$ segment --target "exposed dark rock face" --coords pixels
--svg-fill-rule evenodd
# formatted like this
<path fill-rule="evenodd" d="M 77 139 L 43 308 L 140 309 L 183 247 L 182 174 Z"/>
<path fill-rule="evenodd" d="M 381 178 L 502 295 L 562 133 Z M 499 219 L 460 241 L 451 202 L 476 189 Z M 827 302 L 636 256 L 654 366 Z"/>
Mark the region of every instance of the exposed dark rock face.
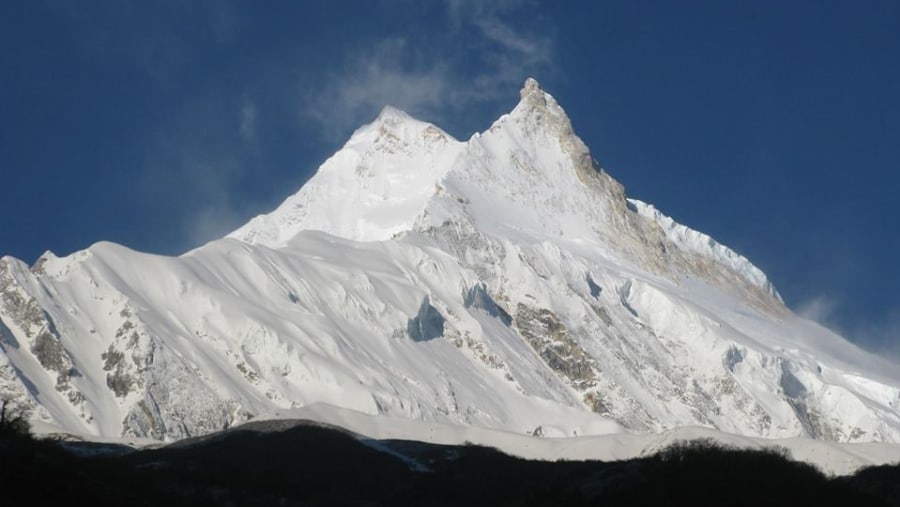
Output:
<path fill-rule="evenodd" d="M 223 430 L 231 426 L 237 418 L 244 417 L 244 413 L 235 401 L 221 398 L 209 385 L 184 363 L 172 358 L 170 363 L 161 365 L 161 370 L 169 373 L 163 377 L 156 370 L 149 370 L 144 380 L 143 398 L 134 405 L 123 421 L 123 434 L 129 436 L 145 436 L 156 439 L 181 439 Z M 185 392 L 190 392 L 190 405 L 186 404 L 180 396 Z"/>
<path fill-rule="evenodd" d="M 593 279 L 589 273 L 586 277 L 586 282 L 589 288 L 590 293 L 593 298 L 599 298 L 602 292 L 602 288 L 598 285 L 596 283 Z"/>
<path fill-rule="evenodd" d="M 597 306 L 595 305 L 591 305 L 591 308 L 601 321 L 608 327 L 612 326 L 613 322 L 606 308 Z"/>
<path fill-rule="evenodd" d="M 48 369 L 59 372 L 66 370 L 66 359 L 61 345 L 57 339 L 49 332 L 45 331 L 36 336 L 30 349 L 42 366 Z"/>
<path fill-rule="evenodd" d="M 730 372 L 734 373 L 736 365 L 744 360 L 742 351 L 735 346 L 731 346 L 728 350 L 724 359 L 724 365 Z"/>
<path fill-rule="evenodd" d="M 474 285 L 466 294 L 465 299 L 465 305 L 470 308 L 477 308 L 498 319 L 506 325 L 511 326 L 513 318 L 507 312 L 497 305 L 493 298 L 488 293 L 483 284 Z"/>
<path fill-rule="evenodd" d="M 793 399 L 800 399 L 806 396 L 807 392 L 806 388 L 800 380 L 791 372 L 790 365 L 787 361 L 781 361 L 780 364 L 781 371 L 780 384 L 786 397 Z"/>
<path fill-rule="evenodd" d="M 0 314 L 4 315 L 22 331 L 30 344 L 29 349 L 43 367 L 48 370 L 56 373 L 56 390 L 67 395 L 71 403 L 78 404 L 83 401 L 84 396 L 71 385 L 70 380 L 79 375 L 61 341 L 61 337 L 51 316 L 41 308 L 40 304 L 22 287 L 16 278 L 8 261 L 0 261 Z M 0 343 L 18 348 L 19 345 L 4 322 L 0 328 Z"/>
<path fill-rule="evenodd" d="M 415 341 L 426 341 L 441 337 L 444 333 L 444 329 L 445 319 L 436 308 L 432 305 L 427 297 L 423 301 L 416 316 L 408 321 L 408 332 L 410 337 Z"/>
<path fill-rule="evenodd" d="M 103 353 L 101 357 L 104 361 L 104 370 L 108 372 L 106 376 L 106 382 L 108 387 L 119 397 L 125 397 L 132 389 L 134 382 L 133 378 L 125 372 L 125 354 L 115 349 L 111 344 L 108 351 Z"/>
<path fill-rule="evenodd" d="M 547 365 L 574 386 L 582 388 L 589 387 L 596 377 L 590 357 L 576 342 L 567 336 L 567 330 L 565 326 L 554 313 L 546 309 L 534 309 L 520 303 L 517 308 L 514 322 L 521 336 L 534 348 Z"/>
<path fill-rule="evenodd" d="M 21 327 L 27 338 L 34 338 L 42 324 L 44 313 L 39 304 L 22 289 L 10 271 L 9 265 L 5 262 L 0 262 L 0 312 L 15 322 Z"/>
<path fill-rule="evenodd" d="M 636 318 L 639 318 L 638 312 L 633 308 L 629 302 L 631 296 L 632 284 L 631 280 L 628 280 L 619 290 L 620 301 L 623 307 Z"/>

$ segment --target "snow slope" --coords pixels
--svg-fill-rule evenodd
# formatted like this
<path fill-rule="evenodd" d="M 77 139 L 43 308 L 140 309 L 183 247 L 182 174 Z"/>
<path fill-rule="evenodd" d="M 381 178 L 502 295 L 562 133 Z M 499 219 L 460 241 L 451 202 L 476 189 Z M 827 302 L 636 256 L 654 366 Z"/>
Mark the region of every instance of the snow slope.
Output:
<path fill-rule="evenodd" d="M 529 79 L 514 110 L 464 143 L 391 107 L 362 128 L 297 192 L 271 213 L 255 218 L 228 236 L 177 257 L 153 256 L 104 242 L 62 258 L 46 253 L 33 267 L 6 256 L 0 263 L 0 394 L 34 409 L 35 420 L 71 433 L 173 440 L 209 432 L 267 414 L 322 403 L 367 414 L 549 437 L 670 432 L 682 427 L 701 427 L 753 438 L 804 438 L 840 442 L 900 442 L 900 374 L 895 366 L 865 352 L 827 330 L 791 314 L 766 276 L 744 257 L 661 214 L 650 205 L 627 199 L 621 185 L 599 168 L 558 103 Z"/>
<path fill-rule="evenodd" d="M 612 461 L 625 460 L 651 455 L 675 442 L 708 439 L 729 446 L 745 449 L 757 449 L 779 447 L 787 450 L 793 459 L 813 464 L 828 475 L 851 475 L 861 468 L 868 466 L 900 462 L 900 444 L 842 443 L 804 438 L 766 439 L 730 434 L 707 428 L 693 426 L 676 428 L 659 433 L 624 433 L 588 436 L 573 438 L 547 438 L 468 426 L 463 426 L 366 414 L 323 404 L 312 404 L 301 408 L 265 414 L 269 420 L 284 420 L 287 428 L 291 421 L 313 421 L 344 428 L 366 437 L 381 440 L 404 439 L 447 445 L 462 445 L 468 443 L 493 447 L 511 455 L 532 459 L 553 461 L 562 460 L 593 460 Z"/>

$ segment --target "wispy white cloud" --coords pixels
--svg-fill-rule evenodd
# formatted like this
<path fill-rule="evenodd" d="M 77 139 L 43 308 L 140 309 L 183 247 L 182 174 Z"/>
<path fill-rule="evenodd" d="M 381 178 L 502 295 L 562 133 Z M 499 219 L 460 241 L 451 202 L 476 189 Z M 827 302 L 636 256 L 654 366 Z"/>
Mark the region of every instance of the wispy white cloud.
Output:
<path fill-rule="evenodd" d="M 243 97 L 238 110 L 239 129 L 240 137 L 246 141 L 252 141 L 256 139 L 257 133 L 257 123 L 258 109 L 255 103 L 247 97 Z"/>
<path fill-rule="evenodd" d="M 794 311 L 798 315 L 828 328 L 865 349 L 891 359 L 896 362 L 900 362 L 900 310 L 896 310 L 878 320 L 858 322 L 842 314 L 842 310 L 846 309 L 847 305 L 837 298 L 827 295 L 820 295 L 811 298 L 798 305 Z"/>
<path fill-rule="evenodd" d="M 554 46 L 552 38 L 544 32 L 515 25 L 507 19 L 513 17 L 526 4 L 508 1 L 492 2 L 448 0 L 444 3 L 445 33 L 430 33 L 427 38 L 408 34 L 401 37 L 390 37 L 368 44 L 366 49 L 347 59 L 324 79 L 309 87 L 301 106 L 304 119 L 311 118 L 321 125 L 323 133 L 329 137 L 343 137 L 351 129 L 369 120 L 385 105 L 393 105 L 425 119 L 438 120 L 481 104 L 506 98 L 526 77 L 552 68 Z"/>
<path fill-rule="evenodd" d="M 192 214 L 189 221 L 185 223 L 183 232 L 187 245 L 194 246 L 199 246 L 215 238 L 221 238 L 246 222 L 246 216 L 237 212 L 229 202 L 217 202 Z"/>
<path fill-rule="evenodd" d="M 225 233 L 249 217 L 245 183 L 273 175 L 281 169 L 270 164 L 280 157 L 266 155 L 273 149 L 287 149 L 267 138 L 271 131 L 286 137 L 293 127 L 304 134 L 319 129 L 329 141 L 345 139 L 352 129 L 370 120 L 385 105 L 394 105 L 415 115 L 442 124 L 466 112 L 510 100 L 526 76 L 552 69 L 553 38 L 522 9 L 535 6 L 518 1 L 446 0 L 440 3 L 399 6 L 427 10 L 430 16 L 422 26 L 374 36 L 362 32 L 346 41 L 346 46 L 317 48 L 316 41 L 297 36 L 298 47 L 268 52 L 251 72 L 241 72 L 239 82 L 210 83 L 187 94 L 179 93 L 144 138 L 133 184 L 148 209 L 157 209 L 156 220 L 174 223 L 168 230 L 179 228 L 188 247 Z M 84 9 L 50 2 L 49 12 L 75 27 L 77 49 L 97 62 L 117 61 L 158 89 L 183 91 L 185 72 L 197 63 L 243 41 L 242 37 L 257 27 L 252 19 L 245 19 L 241 2 L 202 0 L 192 5 L 166 0 L 161 7 L 152 7 L 102 0 Z M 299 89 L 302 124 L 296 124 L 298 91 L 292 72 L 310 76 Z M 186 24 L 173 23 L 183 18 L 195 20 Z"/>
<path fill-rule="evenodd" d="M 838 301 L 833 297 L 825 295 L 820 295 L 803 302 L 795 308 L 795 313 L 804 318 L 819 323 L 840 333 L 836 321 L 836 312 L 839 307 Z"/>
<path fill-rule="evenodd" d="M 257 114 L 255 104 L 247 99 L 235 99 L 213 93 L 185 105 L 181 112 L 157 130 L 148 142 L 148 151 L 135 186 L 139 197 L 149 206 L 164 210 L 158 214 L 158 220 L 171 222 L 180 248 L 190 248 L 223 234 L 240 225 L 241 221 L 237 215 L 235 202 L 239 189 L 239 184 L 250 170 L 261 170 L 251 163 L 248 153 L 252 151 L 242 140 L 257 141 L 256 122 Z M 172 203 L 166 207 L 159 206 L 160 201 Z"/>
<path fill-rule="evenodd" d="M 313 119 L 323 126 L 327 136 L 345 135 L 347 130 L 371 118 L 372 113 L 389 104 L 404 109 L 414 114 L 426 112 L 438 107 L 453 92 L 447 88 L 450 83 L 450 71 L 444 64 L 419 65 L 403 62 L 415 59 L 415 49 L 410 48 L 406 38 L 396 37 L 379 41 L 358 57 L 351 60 L 341 69 L 328 75 L 324 83 L 313 90 L 303 101 L 302 114 Z"/>
<path fill-rule="evenodd" d="M 497 16 L 486 16 L 473 20 L 486 38 L 498 44 L 513 54 L 525 58 L 526 62 L 542 62 L 550 59 L 550 48 L 546 40 L 529 38 L 517 32 L 509 25 L 505 23 Z"/>
<path fill-rule="evenodd" d="M 900 309 L 896 309 L 879 319 L 865 322 L 849 333 L 848 337 L 869 350 L 900 363 Z"/>

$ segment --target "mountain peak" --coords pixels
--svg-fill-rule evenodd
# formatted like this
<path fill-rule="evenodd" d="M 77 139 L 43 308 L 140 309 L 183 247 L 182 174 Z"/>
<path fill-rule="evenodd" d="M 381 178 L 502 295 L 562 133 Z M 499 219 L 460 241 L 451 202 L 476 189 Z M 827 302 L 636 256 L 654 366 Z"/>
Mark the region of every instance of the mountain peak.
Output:
<path fill-rule="evenodd" d="M 599 168 L 586 144 L 577 136 L 563 107 L 532 78 L 526 79 L 520 92 L 521 100 L 510 113 L 501 117 L 485 132 L 462 144 L 430 123 L 420 121 L 391 106 L 385 106 L 375 120 L 357 130 L 343 148 L 323 164 L 311 180 L 273 212 L 255 218 L 229 235 L 246 242 L 275 247 L 285 246 L 302 230 L 321 230 L 335 236 L 358 241 L 381 241 L 418 227 L 441 227 L 446 220 L 473 218 L 481 230 L 503 235 L 513 228 L 520 237 L 527 231 L 530 238 L 591 238 L 629 256 L 645 248 L 647 234 L 660 234 L 659 230 L 648 231 L 629 213 L 623 186 Z M 682 248 L 729 268 L 755 286 L 771 292 L 762 272 L 745 268 L 750 263 L 727 250 L 689 248 L 693 243 Z M 679 228 L 671 233 L 677 244 L 682 235 Z M 654 223 L 662 221 L 654 213 L 647 213 Z M 672 229 L 663 222 L 662 231 Z"/>
<path fill-rule="evenodd" d="M 575 135 L 569 118 L 565 111 L 551 95 L 542 89 L 539 83 L 534 78 L 528 77 L 520 91 L 520 101 L 512 111 L 498 120 L 492 128 L 505 124 L 515 125 L 514 129 L 529 137 L 537 135 L 548 135 L 564 139 L 574 140 Z M 581 144 L 580 139 L 574 144 Z"/>
<path fill-rule="evenodd" d="M 520 97 L 524 99 L 528 96 L 539 93 L 544 93 L 537 80 L 532 77 L 528 77 L 525 81 L 523 87 L 520 91 Z"/>
<path fill-rule="evenodd" d="M 375 119 L 374 123 L 379 124 L 385 124 L 383 123 L 393 124 L 404 121 L 413 119 L 408 113 L 391 105 L 385 105 Z"/>
<path fill-rule="evenodd" d="M 414 118 L 404 111 L 390 105 L 385 105 L 374 119 L 356 130 L 346 144 L 353 145 L 361 142 L 365 144 L 382 139 L 389 133 L 391 138 L 398 138 L 408 134 L 416 135 L 414 133 L 428 125 Z"/>
<path fill-rule="evenodd" d="M 446 173 L 464 145 L 433 124 L 419 120 L 392 106 L 385 106 L 373 121 L 357 129 L 341 149 L 326 161 L 297 193 L 287 198 L 278 208 L 267 214 L 259 215 L 228 236 L 242 241 L 274 247 L 283 247 L 302 230 L 320 230 L 336 236 L 359 241 L 380 241 L 389 239 L 397 233 L 410 230 L 435 191 L 436 185 Z"/>
<path fill-rule="evenodd" d="M 217 240 L 177 258 L 141 254 L 106 242 L 66 259 L 46 258 L 32 268 L 10 257 L 0 258 L 0 393 L 34 410 L 36 424 L 78 434 L 175 439 L 212 432 L 285 409 L 321 402 L 362 413 L 557 437 L 700 426 L 752 437 L 810 437 L 844 441 L 900 441 L 900 377 L 895 366 L 880 362 L 820 327 L 792 318 L 766 280 L 746 259 L 638 201 L 627 201 L 622 186 L 598 168 L 561 108 L 534 80 L 527 80 L 518 106 L 486 131 L 463 142 L 389 107 L 325 162 L 311 179 L 273 212 L 255 218 L 230 236 L 245 243 Z"/>
<path fill-rule="evenodd" d="M 564 118 L 567 119 L 566 114 L 553 97 L 542 89 L 539 83 L 534 78 L 528 77 L 520 91 L 520 102 L 514 111 L 522 111 L 530 113 L 539 113 L 548 112 L 551 116 Z"/>

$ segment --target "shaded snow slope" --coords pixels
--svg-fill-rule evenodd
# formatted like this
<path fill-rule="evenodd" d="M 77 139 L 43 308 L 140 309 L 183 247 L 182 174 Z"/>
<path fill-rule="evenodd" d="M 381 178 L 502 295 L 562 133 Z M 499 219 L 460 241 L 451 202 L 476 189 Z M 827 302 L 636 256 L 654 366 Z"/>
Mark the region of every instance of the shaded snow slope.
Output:
<path fill-rule="evenodd" d="M 257 217 L 232 234 L 178 257 L 153 256 L 105 242 L 60 259 L 48 252 L 32 267 L 8 256 L 0 261 L 0 393 L 33 409 L 36 421 L 71 433 L 173 440 L 218 430 L 265 414 L 323 403 L 368 414 L 550 437 L 663 432 L 682 427 L 704 427 L 747 437 L 784 438 L 804 437 L 839 442 L 900 442 L 900 375 L 898 369 L 826 330 L 791 314 L 765 275 L 744 258 L 702 234 L 673 222 L 646 204 L 626 199 L 623 187 L 598 166 L 556 101 L 529 79 L 517 106 L 485 131 L 461 143 L 435 127 L 387 107 L 373 123 L 358 130 L 303 188 L 270 214 Z"/>

